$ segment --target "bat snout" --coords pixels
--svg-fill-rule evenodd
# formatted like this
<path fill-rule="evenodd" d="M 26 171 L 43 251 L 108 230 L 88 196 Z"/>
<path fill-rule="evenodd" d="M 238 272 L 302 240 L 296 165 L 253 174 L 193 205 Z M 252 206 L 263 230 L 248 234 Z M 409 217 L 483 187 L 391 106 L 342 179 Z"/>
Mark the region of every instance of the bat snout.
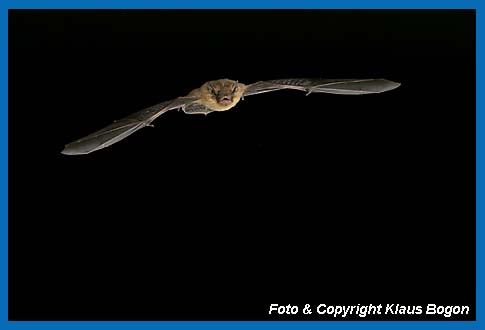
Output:
<path fill-rule="evenodd" d="M 228 95 L 227 96 L 223 96 L 218 99 L 218 103 L 225 105 L 231 104 L 232 102 L 232 97 Z"/>

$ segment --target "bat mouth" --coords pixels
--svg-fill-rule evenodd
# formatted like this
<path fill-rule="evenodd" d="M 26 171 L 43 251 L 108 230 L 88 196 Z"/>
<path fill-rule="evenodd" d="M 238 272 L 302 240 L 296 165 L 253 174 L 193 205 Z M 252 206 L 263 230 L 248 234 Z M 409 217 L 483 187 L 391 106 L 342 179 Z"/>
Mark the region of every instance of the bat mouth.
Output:
<path fill-rule="evenodd" d="M 232 102 L 232 98 L 229 96 L 223 96 L 223 97 L 219 99 L 218 103 L 225 105 L 231 104 Z"/>

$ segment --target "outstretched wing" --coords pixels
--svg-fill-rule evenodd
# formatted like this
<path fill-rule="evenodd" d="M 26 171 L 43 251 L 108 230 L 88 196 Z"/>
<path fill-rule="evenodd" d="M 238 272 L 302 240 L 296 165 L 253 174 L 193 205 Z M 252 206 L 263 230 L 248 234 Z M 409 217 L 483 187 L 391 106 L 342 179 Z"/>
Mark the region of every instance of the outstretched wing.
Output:
<path fill-rule="evenodd" d="M 108 126 L 87 136 L 66 145 L 62 153 L 68 155 L 72 155 L 87 154 L 92 152 L 109 146 L 125 138 L 141 128 L 151 125 L 149 124 L 162 114 L 170 110 L 184 108 L 199 98 L 195 97 L 180 97 L 173 100 L 161 103 L 142 110 L 135 113 L 115 122 Z"/>
<path fill-rule="evenodd" d="M 400 86 L 400 83 L 398 83 L 384 79 L 300 79 L 284 79 L 264 81 L 260 81 L 247 86 L 243 96 L 247 96 L 285 89 L 293 89 L 303 91 L 307 93 L 307 95 L 311 93 L 326 93 L 352 95 L 359 95 L 364 94 L 379 93 L 391 90 Z"/>

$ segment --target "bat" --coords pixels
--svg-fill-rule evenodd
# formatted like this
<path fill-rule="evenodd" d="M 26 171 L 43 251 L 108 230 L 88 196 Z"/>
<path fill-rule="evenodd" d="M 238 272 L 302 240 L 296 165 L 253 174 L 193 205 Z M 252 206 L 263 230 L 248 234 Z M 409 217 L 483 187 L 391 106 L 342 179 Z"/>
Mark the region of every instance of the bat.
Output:
<path fill-rule="evenodd" d="M 144 127 L 151 126 L 153 121 L 167 111 L 178 109 L 188 114 L 207 114 L 211 112 L 226 111 L 232 108 L 245 97 L 263 93 L 287 89 L 303 91 L 308 95 L 312 93 L 325 93 L 349 95 L 359 95 L 385 92 L 397 88 L 401 84 L 385 79 L 285 79 L 262 81 L 247 85 L 228 79 L 221 79 L 207 82 L 200 87 L 193 90 L 186 96 L 178 97 L 172 100 L 160 103 L 142 110 L 116 121 L 104 128 L 66 145 L 61 154 L 76 155 L 87 154 L 107 147 L 123 139 Z"/>

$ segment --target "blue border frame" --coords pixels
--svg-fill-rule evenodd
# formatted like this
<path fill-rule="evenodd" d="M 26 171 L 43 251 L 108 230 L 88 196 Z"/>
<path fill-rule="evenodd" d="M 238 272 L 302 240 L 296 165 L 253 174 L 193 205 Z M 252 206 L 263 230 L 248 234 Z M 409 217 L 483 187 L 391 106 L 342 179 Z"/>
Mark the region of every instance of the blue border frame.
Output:
<path fill-rule="evenodd" d="M 484 127 L 485 116 L 483 107 L 484 97 L 478 91 L 484 91 L 483 63 L 479 60 L 484 57 L 483 35 L 485 22 L 481 18 L 480 0 L 328 0 L 324 1 L 312 0 L 157 0 L 0 0 L 0 166 L 0 316 L 0 329 L 32 328 L 57 329 L 70 328 L 74 329 L 113 328 L 136 329 L 160 328 L 169 329 L 220 329 L 233 328 L 237 329 L 262 328 L 297 329 L 367 329 L 382 329 L 395 328 L 399 329 L 422 328 L 457 329 L 480 329 L 483 321 L 485 310 L 483 302 L 484 295 L 483 284 L 485 260 L 482 240 L 484 231 L 485 197 L 484 181 L 485 155 L 485 133 L 479 129 Z M 421 321 L 417 322 L 387 321 L 294 321 L 290 322 L 274 321 L 233 322 L 227 321 L 193 322 L 36 322 L 8 322 L 8 280 L 7 275 L 8 235 L 8 97 L 8 9 L 49 9 L 47 8 L 138 9 L 167 8 L 278 8 L 376 9 L 477 9 L 477 19 L 477 113 L 476 157 L 477 173 L 477 322 L 447 321 Z"/>

